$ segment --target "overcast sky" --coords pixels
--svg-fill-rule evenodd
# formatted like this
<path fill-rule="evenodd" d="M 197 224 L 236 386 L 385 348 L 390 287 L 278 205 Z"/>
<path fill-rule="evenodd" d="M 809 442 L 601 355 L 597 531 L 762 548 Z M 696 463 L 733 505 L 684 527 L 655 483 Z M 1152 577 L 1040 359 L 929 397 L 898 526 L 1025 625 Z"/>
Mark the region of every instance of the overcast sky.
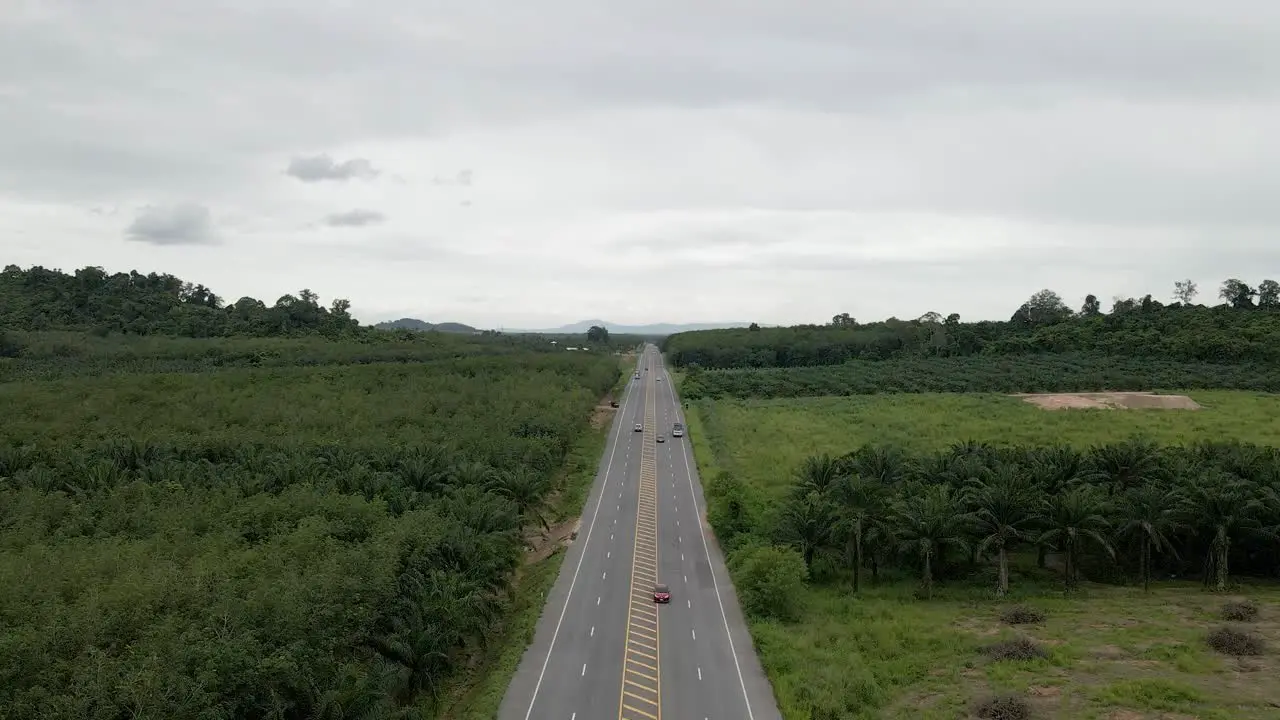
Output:
<path fill-rule="evenodd" d="M 821 322 L 842 311 L 864 320 L 958 312 L 966 319 L 1005 318 L 1033 292 L 1049 286 L 1076 307 L 1086 293 L 1169 296 L 1176 278 L 1195 278 L 1207 303 L 1225 277 L 1280 278 L 1280 4 L 1272 0 L 737 0 L 429 0 L 4 0 L 0 8 L 0 263 L 168 272 L 211 287 L 230 301 L 248 294 L 268 301 L 307 286 L 325 301 L 345 296 L 365 322 L 405 316 L 505 327 L 547 326 L 596 316 L 620 323 L 718 321 Z"/>

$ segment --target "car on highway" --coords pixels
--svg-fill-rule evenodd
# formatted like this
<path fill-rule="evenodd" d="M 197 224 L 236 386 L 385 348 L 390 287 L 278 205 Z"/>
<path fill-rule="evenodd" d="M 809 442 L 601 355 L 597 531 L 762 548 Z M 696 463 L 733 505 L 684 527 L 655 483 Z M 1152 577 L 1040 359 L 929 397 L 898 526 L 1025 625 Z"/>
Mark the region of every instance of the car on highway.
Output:
<path fill-rule="evenodd" d="M 653 590 L 654 603 L 670 603 L 670 598 L 669 587 L 665 584 L 655 584 Z"/>
<path fill-rule="evenodd" d="M 634 431 L 639 432 L 643 431 L 643 424 L 641 423 L 636 423 L 634 426 Z"/>
<path fill-rule="evenodd" d="M 640 374 L 639 372 L 635 372 L 633 376 L 634 379 L 638 379 L 640 378 Z"/>
<path fill-rule="evenodd" d="M 656 439 L 656 442 L 661 443 L 665 443 L 665 436 L 663 435 L 658 435 Z"/>

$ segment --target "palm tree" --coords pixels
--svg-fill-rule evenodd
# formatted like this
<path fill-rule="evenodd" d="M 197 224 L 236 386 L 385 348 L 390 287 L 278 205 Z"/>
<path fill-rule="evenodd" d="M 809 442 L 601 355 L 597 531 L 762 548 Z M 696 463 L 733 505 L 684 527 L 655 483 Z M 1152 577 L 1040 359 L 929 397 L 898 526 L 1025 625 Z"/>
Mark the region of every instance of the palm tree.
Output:
<path fill-rule="evenodd" d="M 1115 553 L 1104 532 L 1111 526 L 1106 516 L 1107 504 L 1098 489 L 1089 485 L 1075 485 L 1050 498 L 1044 520 L 1048 528 L 1038 537 L 1038 542 L 1054 544 L 1064 552 L 1066 563 L 1064 578 L 1064 589 L 1069 590 L 1076 585 L 1078 577 L 1079 552 L 1086 543 L 1093 543 L 1113 558 Z"/>
<path fill-rule="evenodd" d="M 1259 529 L 1258 517 L 1263 505 L 1253 485 L 1233 475 L 1212 469 L 1201 475 L 1198 482 L 1187 483 L 1182 495 L 1181 508 L 1192 519 L 1194 530 L 1207 530 L 1212 536 L 1206 562 L 1205 585 L 1211 584 L 1219 592 L 1225 591 L 1228 577 L 1228 558 L 1232 538 Z"/>
<path fill-rule="evenodd" d="M 864 478 L 858 474 L 840 479 L 833 492 L 838 519 L 835 530 L 836 534 L 843 537 L 846 543 L 846 551 L 851 560 L 853 568 L 853 590 L 856 594 L 860 589 L 861 572 L 864 562 L 864 544 L 870 534 L 874 534 L 883 522 L 888 491 L 878 480 Z"/>
<path fill-rule="evenodd" d="M 933 560 L 945 546 L 966 550 L 970 547 L 965 537 L 972 524 L 973 516 L 965 511 L 955 492 L 947 485 L 924 486 L 920 492 L 906 495 L 895 502 L 891 511 L 891 520 L 900 553 L 918 556 L 922 565 L 921 590 L 926 599 L 931 597 L 933 582 Z"/>
<path fill-rule="evenodd" d="M 1034 493 L 1034 488 L 1017 467 L 1009 464 L 1002 464 L 983 473 L 982 478 L 971 480 L 965 490 L 965 501 L 974 510 L 975 526 L 981 538 L 977 548 L 978 555 L 984 555 L 992 546 L 997 550 L 998 562 L 997 596 L 1005 596 L 1009 589 L 1009 548 L 1018 542 L 1030 539 L 1033 525 L 1038 519 L 1043 503 Z"/>
<path fill-rule="evenodd" d="M 815 490 L 808 490 L 802 485 L 795 491 L 782 508 L 777 527 L 779 538 L 784 542 L 797 548 L 802 554 L 807 568 L 812 572 L 812 563 L 817 553 L 830 547 L 833 539 L 836 517 L 834 505 Z"/>
<path fill-rule="evenodd" d="M 548 477 L 533 472 L 527 466 L 521 465 L 511 470 L 500 473 L 489 485 L 498 494 L 507 498 L 513 502 L 520 516 L 537 522 L 546 530 L 550 528 L 540 509 L 550 484 Z"/>
<path fill-rule="evenodd" d="M 811 456 L 807 457 L 797 472 L 797 477 L 799 484 L 807 489 L 816 491 L 825 497 L 841 476 L 841 463 L 825 453 L 819 456 Z"/>
<path fill-rule="evenodd" d="M 1098 475 L 1105 479 L 1109 493 L 1113 495 L 1119 494 L 1161 478 L 1163 473 L 1162 458 L 1159 446 L 1149 441 L 1137 439 L 1133 439 L 1118 443 L 1092 447 L 1090 461 L 1092 467 Z"/>
<path fill-rule="evenodd" d="M 1083 456 L 1075 449 L 1066 445 L 1057 445 L 1041 449 L 1030 454 L 1028 458 L 1029 467 L 1035 483 L 1041 494 L 1048 497 L 1056 496 L 1069 486 L 1092 479 L 1093 473 L 1086 464 Z M 1048 544 L 1037 540 L 1037 568 L 1045 569 Z"/>
<path fill-rule="evenodd" d="M 1117 512 L 1120 523 L 1116 536 L 1123 538 L 1136 536 L 1139 541 L 1139 570 L 1144 592 L 1149 591 L 1151 573 L 1151 555 L 1153 550 L 1157 552 L 1168 550 L 1176 559 L 1177 553 L 1168 537 L 1185 527 L 1180 519 L 1179 504 L 1182 498 L 1178 492 L 1154 483 L 1149 483 L 1128 490 Z"/>

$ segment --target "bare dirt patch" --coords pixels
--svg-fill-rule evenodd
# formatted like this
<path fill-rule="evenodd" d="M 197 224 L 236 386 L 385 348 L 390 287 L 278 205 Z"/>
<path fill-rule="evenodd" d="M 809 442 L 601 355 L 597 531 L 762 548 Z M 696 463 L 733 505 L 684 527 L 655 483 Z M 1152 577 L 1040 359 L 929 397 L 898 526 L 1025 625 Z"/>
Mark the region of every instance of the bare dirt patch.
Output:
<path fill-rule="evenodd" d="M 528 550 L 526 557 L 526 563 L 537 563 L 551 556 L 557 549 L 567 546 L 576 536 L 581 524 L 581 518 L 572 518 L 561 523 L 553 525 L 547 530 L 534 534 L 527 538 Z"/>
<path fill-rule="evenodd" d="M 614 415 L 618 412 L 619 408 L 612 407 L 609 403 L 612 398 L 606 398 L 604 402 L 593 408 L 590 420 L 591 425 L 594 429 L 598 430 L 603 428 L 612 422 Z"/>
<path fill-rule="evenodd" d="M 1016 394 L 1012 395 L 1046 410 L 1063 409 L 1103 409 L 1107 410 L 1128 409 L 1198 410 L 1202 407 L 1189 397 L 1182 395 L 1162 395 L 1149 392 L 1105 392 L 1099 393 Z"/>

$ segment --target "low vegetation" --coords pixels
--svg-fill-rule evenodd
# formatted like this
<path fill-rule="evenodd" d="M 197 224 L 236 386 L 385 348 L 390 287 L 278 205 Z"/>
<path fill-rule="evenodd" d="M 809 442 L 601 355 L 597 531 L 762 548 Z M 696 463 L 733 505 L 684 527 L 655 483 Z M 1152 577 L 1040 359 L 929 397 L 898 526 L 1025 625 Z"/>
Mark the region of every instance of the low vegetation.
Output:
<path fill-rule="evenodd" d="M 908 358 L 882 361 L 851 360 L 837 366 L 717 370 L 688 369 L 684 396 L 691 400 L 702 398 L 780 398 L 826 396 L 853 396 L 889 393 L 1021 393 L 1137 391 L 1179 388 L 1186 390 L 1234 389 L 1261 392 L 1280 392 L 1280 362 L 1262 361 L 1230 363 L 1083 355 L 1073 353 L 995 357 Z"/>
<path fill-rule="evenodd" d="M 490 718 L 560 561 L 556 542 L 568 532 L 603 441 L 590 420 L 621 374 L 613 355 L 557 352 L 527 339 L 368 330 L 321 313 L 315 325 L 280 327 L 269 312 L 225 339 L 163 336 L 200 333 L 181 323 L 237 314 L 178 282 L 179 304 L 159 312 L 175 289 L 167 276 L 23 273 L 8 269 L 1 285 L 7 314 L 28 324 L 5 335 L 7 354 L 0 364 L 0 594 L 0 713 L 7 718 Z M 133 318 L 104 332 L 83 332 L 114 318 Z M 35 331 L 32 321 L 65 329 Z"/>
<path fill-rule="evenodd" d="M 1247 656 L 1250 667 L 1228 666 L 1205 640 L 1223 611 L 1220 593 L 1244 594 L 1263 608 L 1280 600 L 1280 588 L 1271 583 L 1280 564 L 1280 452 L 1273 447 L 1275 398 L 1244 393 L 1192 393 L 1204 409 L 1193 411 L 1046 411 L 1013 397 L 916 395 L 761 401 L 698 400 L 690 410 L 691 439 L 708 484 L 709 519 L 729 553 L 736 586 L 748 597 L 757 581 L 743 573 L 737 555 L 773 552 L 773 567 L 798 567 L 800 580 L 786 613 L 760 612 L 745 600 L 757 645 L 787 718 L 953 717 L 978 710 L 986 697 L 1014 695 L 1037 717 L 1107 717 L 1111 711 L 1180 712 L 1204 718 L 1269 718 L 1280 695 L 1256 678 L 1276 669 L 1269 655 Z M 1249 632 L 1262 641 L 1280 637 L 1280 627 L 1261 623 Z"/>

